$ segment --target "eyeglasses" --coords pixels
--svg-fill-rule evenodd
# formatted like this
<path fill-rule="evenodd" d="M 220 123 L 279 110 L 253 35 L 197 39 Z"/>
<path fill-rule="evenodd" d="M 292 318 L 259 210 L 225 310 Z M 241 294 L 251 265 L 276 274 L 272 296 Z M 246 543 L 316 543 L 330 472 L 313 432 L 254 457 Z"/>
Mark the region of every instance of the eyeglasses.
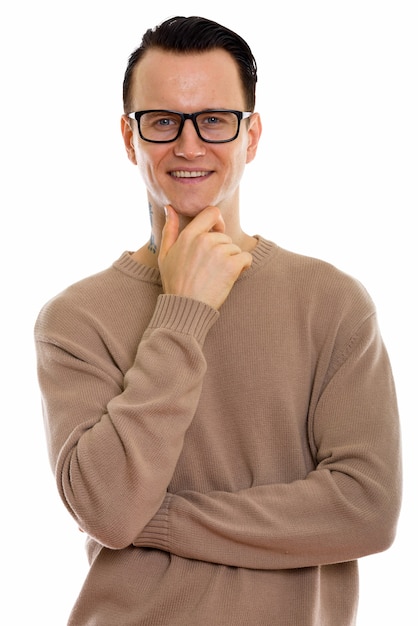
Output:
<path fill-rule="evenodd" d="M 252 113 L 233 110 L 209 110 L 190 113 L 184 113 L 167 110 L 145 110 L 127 114 L 130 119 L 136 119 L 140 136 L 145 141 L 155 143 L 166 143 L 173 142 L 180 136 L 186 120 L 191 120 L 200 139 L 209 143 L 223 143 L 230 142 L 236 139 L 239 133 L 241 120 L 251 117 Z"/>

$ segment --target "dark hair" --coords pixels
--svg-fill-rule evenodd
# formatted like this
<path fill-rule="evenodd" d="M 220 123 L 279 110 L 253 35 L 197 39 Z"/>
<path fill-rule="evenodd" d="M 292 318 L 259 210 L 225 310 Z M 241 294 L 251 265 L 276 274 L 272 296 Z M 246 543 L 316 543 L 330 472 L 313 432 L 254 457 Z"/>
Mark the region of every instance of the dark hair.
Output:
<path fill-rule="evenodd" d="M 209 51 L 215 49 L 223 49 L 231 55 L 237 64 L 242 83 L 247 110 L 253 111 L 255 106 L 255 91 L 257 79 L 257 65 L 250 48 L 244 39 L 233 31 L 213 21 L 200 17 L 184 17 L 178 16 L 169 19 L 152 29 L 146 31 L 140 45 L 130 56 L 123 81 L 123 103 L 126 114 L 130 104 L 130 91 L 133 71 L 136 65 L 150 48 L 154 48 L 181 53 L 192 53 Z"/>

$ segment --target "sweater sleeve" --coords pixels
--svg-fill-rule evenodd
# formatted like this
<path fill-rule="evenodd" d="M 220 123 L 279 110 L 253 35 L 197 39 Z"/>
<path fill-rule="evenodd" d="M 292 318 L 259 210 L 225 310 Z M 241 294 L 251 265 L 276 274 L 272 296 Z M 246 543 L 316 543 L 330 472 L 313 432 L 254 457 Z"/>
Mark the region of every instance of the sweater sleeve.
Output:
<path fill-rule="evenodd" d="M 60 495 L 80 528 L 103 545 L 116 549 L 130 545 L 161 505 L 183 446 L 183 438 L 195 412 L 206 367 L 202 347 L 206 334 L 218 317 L 217 311 L 197 301 L 175 296 L 160 295 L 149 325 L 139 344 L 133 364 L 124 377 L 109 357 L 105 347 L 100 346 L 96 320 L 92 323 L 77 310 L 69 314 L 68 303 L 59 298 L 41 312 L 35 328 L 39 382 L 42 394 L 44 417 L 51 463 L 54 469 Z"/>
<path fill-rule="evenodd" d="M 201 493 L 185 491 L 167 495 L 159 510 L 134 543 L 139 546 L 155 547 L 183 557 L 247 568 L 264 569 L 298 568 L 347 561 L 384 550 L 390 546 L 394 537 L 400 504 L 401 481 L 400 438 L 397 405 L 390 364 L 373 314 L 362 326 L 347 348 L 346 352 L 333 367 L 319 397 L 311 411 L 309 421 L 311 447 L 316 457 L 316 468 L 303 479 L 287 484 L 269 484 L 259 485 L 233 493 L 221 492 Z"/>

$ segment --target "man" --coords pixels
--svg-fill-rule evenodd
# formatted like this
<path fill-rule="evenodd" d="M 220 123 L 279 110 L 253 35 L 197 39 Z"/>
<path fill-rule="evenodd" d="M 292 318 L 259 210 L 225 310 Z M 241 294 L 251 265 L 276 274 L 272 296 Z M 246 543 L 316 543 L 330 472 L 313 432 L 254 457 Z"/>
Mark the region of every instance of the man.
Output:
<path fill-rule="evenodd" d="M 125 252 L 111 267 L 68 288 L 43 307 L 36 324 L 38 363 L 50 457 L 62 499 L 79 527 L 86 533 L 90 570 L 68 622 L 71 626 L 204 626 L 346 626 L 355 624 L 358 595 L 357 558 L 389 548 L 393 540 L 400 506 L 400 465 L 398 413 L 390 365 L 377 326 L 374 306 L 362 285 L 326 263 L 283 250 L 270 241 L 243 233 L 239 217 L 239 185 L 246 164 L 255 157 L 262 126 L 255 108 L 256 64 L 246 43 L 236 34 L 207 19 L 176 17 L 147 32 L 139 49 L 132 54 L 125 76 L 122 133 L 129 159 L 139 168 L 147 190 L 151 221 L 151 239 L 134 253 Z"/>

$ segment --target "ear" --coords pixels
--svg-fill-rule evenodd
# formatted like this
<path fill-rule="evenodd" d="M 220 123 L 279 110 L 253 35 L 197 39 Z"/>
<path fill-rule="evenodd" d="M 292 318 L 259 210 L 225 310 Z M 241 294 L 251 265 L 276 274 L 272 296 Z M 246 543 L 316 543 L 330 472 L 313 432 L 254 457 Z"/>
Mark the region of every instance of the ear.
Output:
<path fill-rule="evenodd" d="M 247 130 L 248 137 L 247 154 L 246 163 L 249 163 L 255 158 L 259 141 L 261 135 L 262 129 L 261 119 L 259 113 L 253 113 L 249 120 L 248 131 Z"/>
<path fill-rule="evenodd" d="M 129 118 L 125 114 L 121 118 L 121 130 L 128 158 L 132 163 L 136 165 L 137 163 L 134 147 L 134 137 L 132 129 Z"/>

